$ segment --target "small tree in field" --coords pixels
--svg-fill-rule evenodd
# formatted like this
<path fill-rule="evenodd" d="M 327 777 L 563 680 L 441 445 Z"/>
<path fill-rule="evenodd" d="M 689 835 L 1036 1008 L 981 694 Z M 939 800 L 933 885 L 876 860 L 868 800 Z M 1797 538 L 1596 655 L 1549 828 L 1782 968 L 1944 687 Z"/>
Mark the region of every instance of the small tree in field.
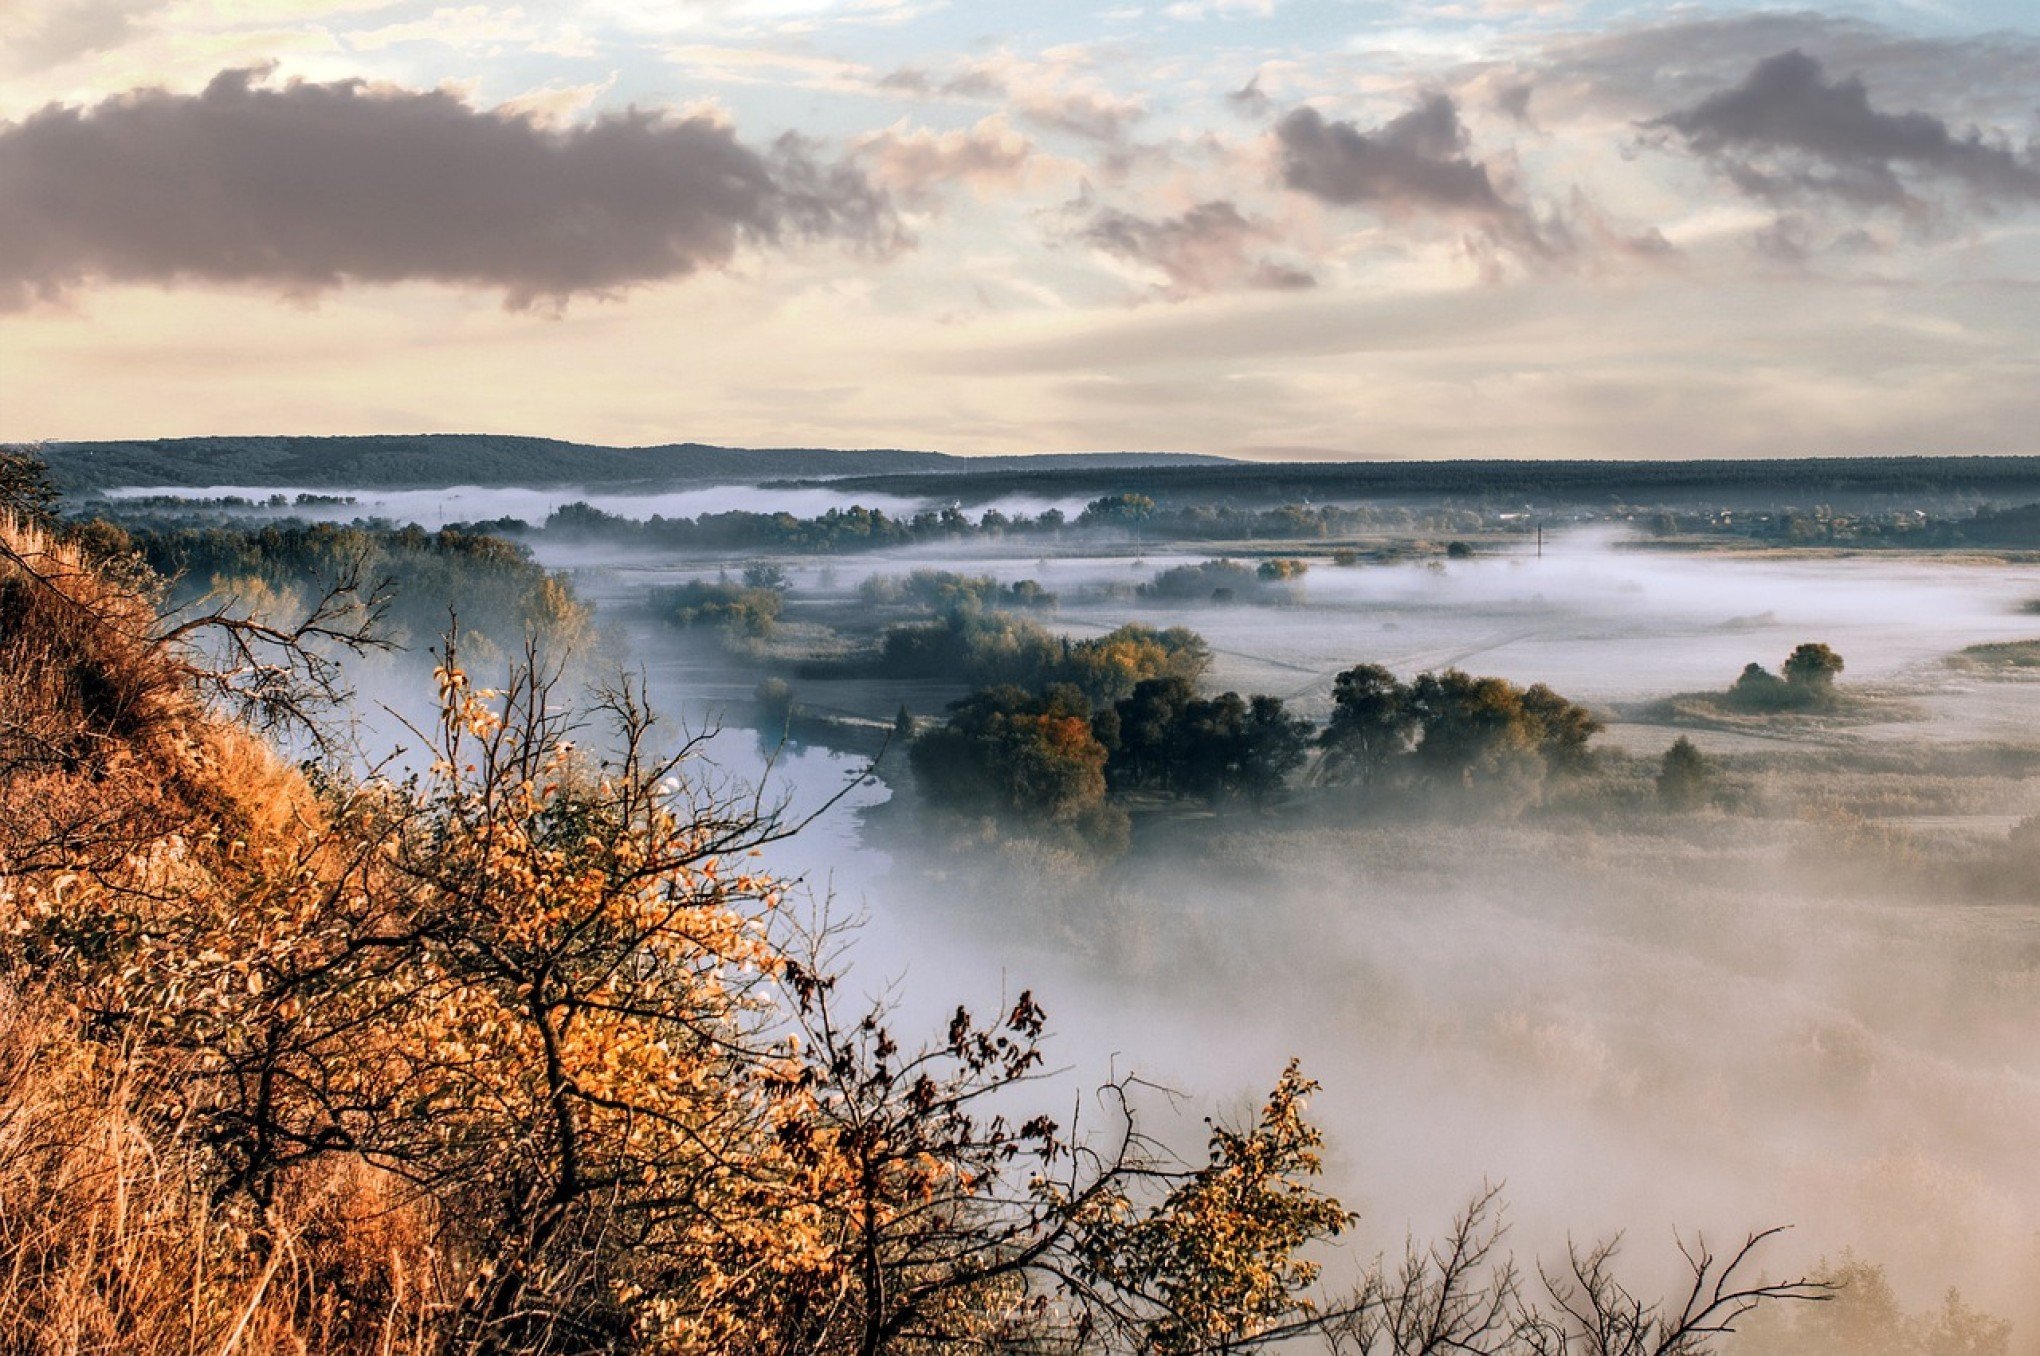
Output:
<path fill-rule="evenodd" d="M 1842 657 L 1826 644 L 1809 642 L 1798 645 L 1785 662 L 1782 671 L 1786 683 L 1823 698 L 1831 694 L 1835 678 L 1845 669 Z"/>
<path fill-rule="evenodd" d="M 1688 738 L 1682 736 L 1664 753 L 1656 783 L 1659 799 L 1669 808 L 1677 810 L 1691 809 L 1703 804 L 1708 797 L 1713 776 L 1710 762 Z"/>

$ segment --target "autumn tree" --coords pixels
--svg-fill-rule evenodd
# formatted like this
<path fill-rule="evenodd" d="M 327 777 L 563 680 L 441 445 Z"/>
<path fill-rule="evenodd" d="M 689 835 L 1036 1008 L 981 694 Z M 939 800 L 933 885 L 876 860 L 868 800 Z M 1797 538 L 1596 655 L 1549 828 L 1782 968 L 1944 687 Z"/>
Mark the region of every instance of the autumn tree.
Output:
<path fill-rule="evenodd" d="M 1314 1185 L 1322 1171 L 1321 1134 L 1303 1115 L 1308 1096 L 1318 1087 L 1291 1062 L 1251 1127 L 1239 1130 L 1213 1125 L 1207 1163 L 1181 1176 L 1154 1207 L 1139 1212 L 1121 1191 L 1081 1205 L 1086 1224 L 1081 1257 L 1083 1279 L 1124 1299 L 1109 1314 L 1123 1327 L 1137 1328 L 1139 1350 L 1175 1354 L 1244 1351 L 1320 1329 L 1331 1318 L 1311 1294 L 1322 1269 L 1302 1251 L 1316 1241 L 1339 1237 L 1356 1218 Z"/>
<path fill-rule="evenodd" d="M 911 747 L 910 760 L 918 781 L 933 803 L 971 812 L 1000 814 L 1033 826 L 1073 832 L 1098 841 L 1113 841 L 1124 834 L 1124 820 L 1106 804 L 1106 750 L 1092 730 L 1090 705 L 1080 691 L 1065 684 L 1035 695 L 1013 686 L 984 689 L 952 705 L 945 724 L 920 734 Z"/>
<path fill-rule="evenodd" d="M 1523 787 L 1537 783 L 1547 771 L 1574 771 L 1587 763 L 1589 738 L 1604 727 L 1589 711 L 1539 684 L 1525 690 L 1499 677 L 1474 677 L 1455 668 L 1419 676 L 1409 688 L 1408 707 L 1418 732 L 1412 757 L 1416 765 L 1431 776 L 1467 786 Z"/>

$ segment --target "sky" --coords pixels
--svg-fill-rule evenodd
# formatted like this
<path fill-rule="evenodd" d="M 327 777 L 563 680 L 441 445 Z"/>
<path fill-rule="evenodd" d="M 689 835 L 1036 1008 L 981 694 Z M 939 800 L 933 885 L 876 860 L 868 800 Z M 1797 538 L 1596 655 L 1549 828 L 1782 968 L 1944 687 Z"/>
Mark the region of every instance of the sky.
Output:
<path fill-rule="evenodd" d="M 269 433 L 509 432 L 601 442 L 926 448 L 967 454 L 1142 449 L 1290 458 L 1724 456 L 2040 452 L 2040 5 L 2028 0 L 1866 0 L 1791 8 L 1573 0 L 590 0 L 451 6 L 395 0 L 0 0 L 0 438 L 15 440 Z"/>

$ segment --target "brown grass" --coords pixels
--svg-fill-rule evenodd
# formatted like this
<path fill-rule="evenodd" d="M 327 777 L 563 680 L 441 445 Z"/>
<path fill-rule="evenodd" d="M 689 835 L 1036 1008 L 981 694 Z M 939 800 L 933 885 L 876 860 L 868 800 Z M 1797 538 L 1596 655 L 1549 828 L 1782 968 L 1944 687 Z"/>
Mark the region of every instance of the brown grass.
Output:
<path fill-rule="evenodd" d="M 220 1205 L 201 1141 L 183 1121 L 188 1079 L 62 994 L 0 992 L 0 1353 L 71 1354 L 360 1352 L 394 1356 L 427 1349 L 441 1301 L 432 1212 L 392 1178 L 348 1156 L 286 1173 L 257 1231 L 244 1201 Z M 42 910 L 89 915 L 117 896 L 169 898 L 188 886 L 220 883 L 220 866 L 243 846 L 274 842 L 315 813 L 310 788 L 257 737 L 199 702 L 186 657 L 162 643 L 152 600 L 102 576 L 74 545 L 0 517 L 0 908 L 24 926 Z"/>
<path fill-rule="evenodd" d="M 0 1351 L 60 1356 L 113 1352 L 261 1355 L 345 1350 L 396 1356 L 426 1350 L 437 1287 L 429 1213 L 389 1178 L 357 1163 L 338 1163 L 296 1176 L 269 1214 L 263 1246 L 253 1246 L 235 1212 L 215 1206 L 174 1123 L 163 1123 L 142 1109 L 162 1102 L 137 1086 L 135 1068 L 115 1047 L 85 1039 L 79 1020 L 51 1000 L 0 994 L 0 1045 L 9 1055 L 0 1069 Z"/>
<path fill-rule="evenodd" d="M 54 539 L 38 527 L 0 516 L 0 730 L 0 875 L 66 868 L 105 875 L 167 841 L 244 840 L 310 808 L 303 782 L 255 736 L 232 721 L 213 719 L 194 696 L 189 663 L 159 641 L 158 619 L 150 598 L 121 587 L 93 568 L 76 545 Z"/>

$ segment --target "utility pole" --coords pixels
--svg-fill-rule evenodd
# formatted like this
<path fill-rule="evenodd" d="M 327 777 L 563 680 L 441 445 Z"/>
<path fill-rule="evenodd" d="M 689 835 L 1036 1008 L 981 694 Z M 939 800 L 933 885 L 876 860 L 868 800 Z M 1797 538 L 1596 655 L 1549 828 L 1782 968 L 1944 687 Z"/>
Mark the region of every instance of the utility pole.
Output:
<path fill-rule="evenodd" d="M 1541 520 L 1536 525 L 1537 554 L 1537 558 L 1541 560 L 1543 553 L 1543 530 Z"/>

